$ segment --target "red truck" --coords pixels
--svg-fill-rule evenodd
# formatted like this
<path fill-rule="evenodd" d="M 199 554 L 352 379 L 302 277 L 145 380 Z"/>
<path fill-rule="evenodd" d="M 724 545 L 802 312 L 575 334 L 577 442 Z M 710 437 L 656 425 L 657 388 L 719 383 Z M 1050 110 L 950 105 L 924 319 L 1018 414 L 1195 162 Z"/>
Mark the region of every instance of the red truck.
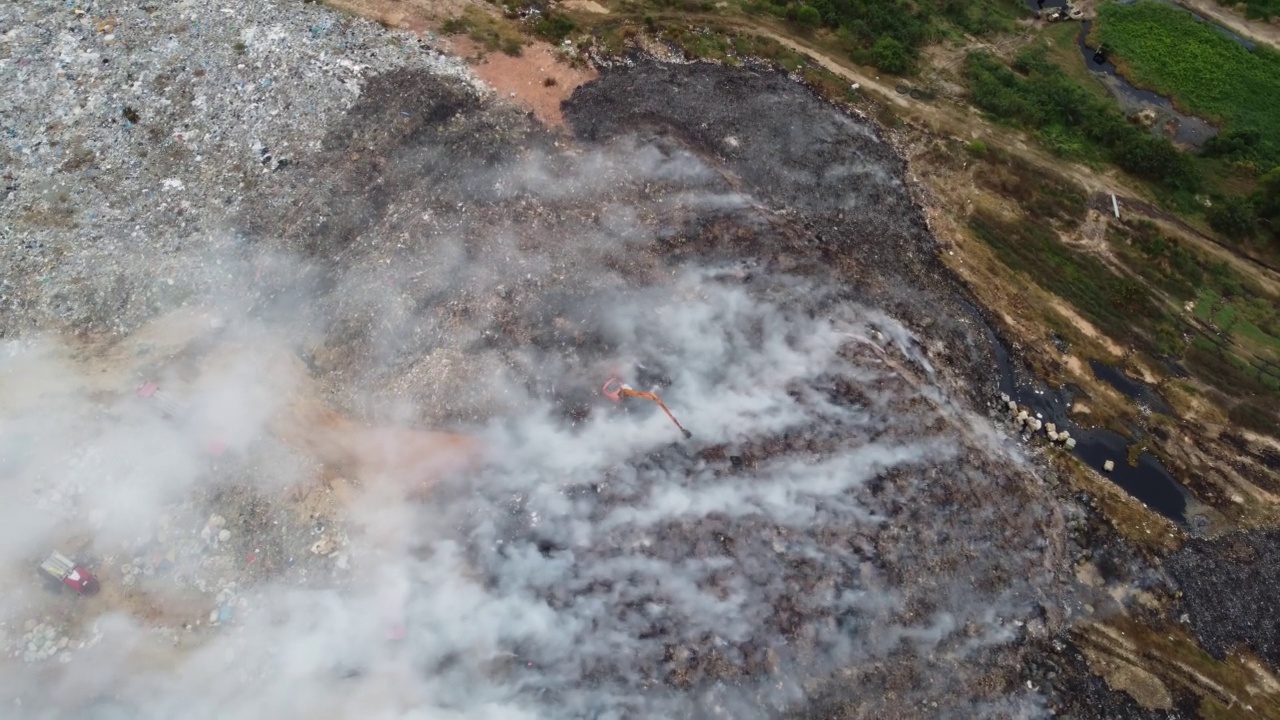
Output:
<path fill-rule="evenodd" d="M 99 588 L 98 580 L 85 568 L 55 550 L 41 564 L 41 569 L 49 576 L 81 595 L 92 595 L 98 592 Z"/>

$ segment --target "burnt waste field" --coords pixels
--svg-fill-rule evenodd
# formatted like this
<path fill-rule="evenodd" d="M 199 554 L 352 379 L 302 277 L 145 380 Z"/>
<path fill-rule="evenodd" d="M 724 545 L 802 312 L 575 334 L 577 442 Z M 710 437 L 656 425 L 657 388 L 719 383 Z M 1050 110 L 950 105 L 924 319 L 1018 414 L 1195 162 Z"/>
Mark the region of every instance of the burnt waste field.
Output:
<path fill-rule="evenodd" d="M 312 365 L 321 380 L 359 368 L 368 385 L 416 376 L 421 359 L 453 352 L 472 368 L 437 418 L 478 429 L 499 453 L 474 477 L 445 483 L 420 507 L 406 563 L 417 568 L 405 639 L 434 705 L 470 714 L 493 707 L 504 717 L 807 717 L 813 697 L 854 717 L 1025 716 L 1046 702 L 1021 684 L 1020 638 L 1057 631 L 1070 616 L 1068 515 L 1034 465 L 995 432 L 980 410 L 997 388 L 982 318 L 936 259 L 924 221 L 902 184 L 903 163 L 869 124 L 841 113 L 780 72 L 644 62 L 607 71 L 564 106 L 575 139 L 567 144 L 514 114 L 486 107 L 444 80 L 422 74 L 375 77 L 319 156 L 298 164 L 279 205 L 268 195 L 248 214 L 247 233 L 309 259 L 310 303 L 333 318 Z M 599 389 L 610 376 L 659 393 L 693 435 L 687 442 L 655 407 L 606 402 Z M 342 289 L 380 275 L 389 254 L 394 302 L 353 303 Z"/>
<path fill-rule="evenodd" d="M 1001 381 L 994 335 L 966 292 L 935 257 L 935 244 L 903 181 L 904 163 L 870 123 L 827 104 L 789 76 L 767 68 L 665 64 L 640 57 L 605 70 L 566 102 L 567 135 L 486 99 L 465 82 L 415 68 L 370 75 L 353 104 L 313 146 L 259 149 L 265 169 L 239 204 L 215 196 L 183 217 L 207 217 L 208 244 L 175 248 L 165 259 L 186 294 L 154 302 L 217 304 L 229 318 L 223 335 L 251 325 L 290 348 L 332 405 L 369 420 L 451 430 L 484 443 L 485 461 L 402 502 L 369 505 L 349 519 L 352 538 L 374 538 L 351 561 L 356 581 L 291 583 L 262 571 L 232 627 L 158 669 L 66 662 L 32 687 L 114 687 L 109 700 L 53 717 L 221 718 L 314 717 L 567 718 L 1042 717 L 1068 706 L 1078 716 L 1143 717 L 1127 695 L 1109 690 L 1072 648 L 1070 628 L 1111 595 L 1078 587 L 1075 563 L 1092 557 L 1108 582 L 1164 592 L 1163 573 L 1112 532 L 995 421 L 989 407 Z M 95 303 L 63 298 L 60 312 L 32 318 L 81 337 L 158 312 L 133 291 L 151 269 L 127 266 L 79 285 Z M 692 436 L 686 439 L 659 407 L 637 398 L 613 402 L 601 392 L 610 378 L 659 395 Z M 390 618 L 400 630 L 389 639 L 379 623 Z"/>

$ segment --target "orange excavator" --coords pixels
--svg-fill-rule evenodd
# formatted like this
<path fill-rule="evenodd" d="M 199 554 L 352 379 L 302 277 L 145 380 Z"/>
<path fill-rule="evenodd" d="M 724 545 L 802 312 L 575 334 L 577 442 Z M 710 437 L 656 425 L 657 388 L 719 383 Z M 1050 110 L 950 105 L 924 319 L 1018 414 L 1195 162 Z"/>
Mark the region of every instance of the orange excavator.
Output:
<path fill-rule="evenodd" d="M 645 399 L 653 402 L 659 406 L 682 433 L 685 439 L 691 438 L 693 434 L 682 426 L 658 395 L 651 392 L 638 391 L 623 383 L 616 377 L 611 377 L 602 387 L 602 393 L 616 404 L 620 403 L 623 397 L 631 397 Z"/>

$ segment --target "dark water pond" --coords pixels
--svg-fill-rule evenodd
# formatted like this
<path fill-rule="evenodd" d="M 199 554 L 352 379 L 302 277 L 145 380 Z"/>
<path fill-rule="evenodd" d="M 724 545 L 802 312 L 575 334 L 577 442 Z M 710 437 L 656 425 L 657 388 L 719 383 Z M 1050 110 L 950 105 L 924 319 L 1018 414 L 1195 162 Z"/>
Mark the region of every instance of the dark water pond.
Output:
<path fill-rule="evenodd" d="M 1146 452 L 1139 455 L 1137 467 L 1129 465 L 1127 460 L 1129 440 L 1117 433 L 1107 430 L 1082 430 L 1072 434 L 1078 441 L 1074 452 L 1080 459 L 1149 507 L 1165 517 L 1179 524 L 1185 524 L 1188 492 L 1180 485 L 1154 456 Z M 1108 473 L 1102 469 L 1106 460 L 1114 461 L 1114 469 Z"/>
<path fill-rule="evenodd" d="M 1142 381 L 1131 378 L 1119 369 L 1091 359 L 1089 365 L 1095 377 L 1102 380 L 1145 407 L 1153 411 L 1172 416 L 1174 415 L 1173 409 L 1154 387 Z"/>
<path fill-rule="evenodd" d="M 1155 456 L 1145 452 L 1139 455 L 1137 467 L 1128 465 L 1128 440 L 1118 433 L 1103 429 L 1083 429 L 1070 419 L 1071 389 L 1053 389 L 1034 379 L 1021 381 L 1016 377 L 1013 366 L 1003 342 L 988 328 L 989 338 L 995 351 L 997 367 L 1000 374 L 1000 390 L 1047 422 L 1054 422 L 1060 430 L 1068 430 L 1078 443 L 1072 452 L 1084 462 L 1153 510 L 1180 525 L 1187 525 L 1186 506 L 1191 494 L 1174 478 Z M 1106 460 L 1114 461 L 1112 472 L 1103 471 Z M 1148 390 L 1149 386 L 1129 380 L 1140 390 Z M 1116 369 L 1109 368 L 1123 379 L 1128 379 Z"/>

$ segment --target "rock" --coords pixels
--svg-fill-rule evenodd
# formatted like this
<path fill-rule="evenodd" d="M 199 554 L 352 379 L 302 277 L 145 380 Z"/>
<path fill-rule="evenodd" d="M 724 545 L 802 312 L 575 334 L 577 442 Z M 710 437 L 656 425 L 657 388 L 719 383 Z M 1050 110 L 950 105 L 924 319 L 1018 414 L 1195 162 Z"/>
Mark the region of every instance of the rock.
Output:
<path fill-rule="evenodd" d="M 1051 442 L 1057 442 L 1059 438 L 1059 434 L 1052 430 L 1050 430 L 1046 433 L 1048 437 Z M 1052 428 L 1052 425 L 1048 426 Z"/>
<path fill-rule="evenodd" d="M 1114 461 L 1110 460 L 1106 460 L 1103 465 L 1104 471 L 1111 472 L 1115 466 Z"/>
<path fill-rule="evenodd" d="M 1076 440 L 1073 438 L 1067 438 L 1065 441 L 1065 445 L 1067 449 L 1074 449 L 1076 445 Z"/>
<path fill-rule="evenodd" d="M 1017 403 L 1011 400 L 1007 402 L 1007 406 L 1011 412 L 1016 412 L 1018 408 L 1017 407 Z"/>
<path fill-rule="evenodd" d="M 1009 395 L 1005 393 L 1001 393 L 1000 398 L 1002 403 L 1008 403 L 1011 399 Z"/>
<path fill-rule="evenodd" d="M 1052 423 L 1045 424 L 1046 432 L 1051 435 L 1055 435 L 1057 431 L 1056 430 L 1056 424 Z"/>
<path fill-rule="evenodd" d="M 224 529 L 218 533 L 218 541 L 225 542 L 229 540 L 231 536 L 231 531 Z"/>

